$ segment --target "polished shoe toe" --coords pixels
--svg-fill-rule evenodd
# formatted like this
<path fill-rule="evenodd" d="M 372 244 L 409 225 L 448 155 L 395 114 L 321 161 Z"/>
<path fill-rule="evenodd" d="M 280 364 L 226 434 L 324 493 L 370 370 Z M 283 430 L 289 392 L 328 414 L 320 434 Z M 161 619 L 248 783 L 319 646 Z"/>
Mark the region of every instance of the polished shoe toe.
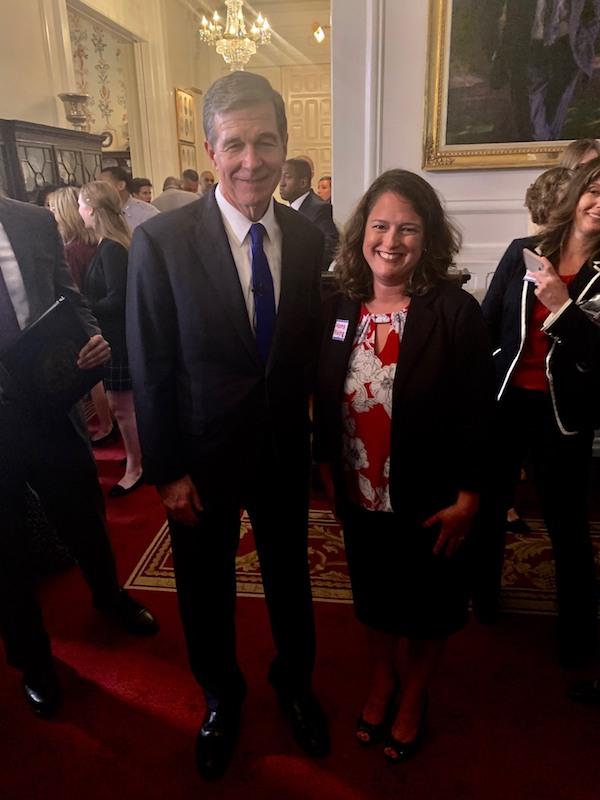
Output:
<path fill-rule="evenodd" d="M 200 774 L 207 780 L 213 780 L 222 777 L 225 773 L 233 755 L 239 732 L 240 712 L 239 708 L 226 710 L 220 707 L 212 711 L 208 711 L 198 733 L 195 752 L 197 768 Z"/>
<path fill-rule="evenodd" d="M 315 757 L 324 757 L 330 753 L 330 740 L 328 724 L 325 714 L 318 700 L 312 691 L 298 696 L 278 693 L 280 704 L 290 723 L 294 738 L 301 749 L 309 755 Z"/>
<path fill-rule="evenodd" d="M 62 693 L 59 681 L 53 666 L 49 664 L 47 667 L 25 672 L 23 676 L 23 687 L 27 703 L 36 715 L 46 719 L 54 716 L 62 703 Z"/>
<path fill-rule="evenodd" d="M 109 604 L 101 604 L 96 606 L 101 613 L 118 623 L 127 632 L 135 635 L 146 636 L 155 634 L 159 629 L 158 623 L 151 611 L 133 598 L 122 588 L 116 601 Z"/>

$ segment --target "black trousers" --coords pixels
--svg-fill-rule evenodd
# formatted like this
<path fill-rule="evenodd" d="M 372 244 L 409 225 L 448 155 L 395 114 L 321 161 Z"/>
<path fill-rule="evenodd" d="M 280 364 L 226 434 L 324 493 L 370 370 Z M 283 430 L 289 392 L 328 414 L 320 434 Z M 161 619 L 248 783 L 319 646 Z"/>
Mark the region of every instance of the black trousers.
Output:
<path fill-rule="evenodd" d="M 481 558 L 475 565 L 479 570 L 480 585 L 474 596 L 474 602 L 499 591 L 504 549 L 506 509 L 518 480 L 521 464 L 526 460 L 531 466 L 544 520 L 551 540 L 555 564 L 558 611 L 557 631 L 560 662 L 566 667 L 583 666 L 596 652 L 598 640 L 597 612 L 598 602 L 593 551 L 589 532 L 587 503 L 590 477 L 592 429 L 570 436 L 563 435 L 559 430 L 553 413 L 550 396 L 546 393 L 510 387 L 498 405 L 493 483 L 489 495 L 484 498 L 477 540 Z"/>
<path fill-rule="evenodd" d="M 103 499 L 92 454 L 86 442 L 68 417 L 44 421 L 19 414 L 18 420 L 6 409 L 0 409 L 0 447 L 0 511 L 2 522 L 0 533 L 0 629 L 9 663 L 23 670 L 29 670 L 50 657 L 50 642 L 44 627 L 28 552 L 28 535 L 25 518 L 25 486 L 27 482 L 37 492 L 46 515 L 77 561 L 92 592 L 94 604 L 109 605 L 116 600 L 119 587 L 113 553 L 107 534 Z"/>
<path fill-rule="evenodd" d="M 213 498 L 203 495 L 206 484 L 201 476 L 192 475 L 205 508 L 192 528 L 169 520 L 180 613 L 193 674 L 204 690 L 209 705 L 242 694 L 244 683 L 236 655 L 235 605 L 236 597 L 236 556 L 240 535 L 240 514 L 242 506 L 247 509 L 252 525 L 277 657 L 271 668 L 271 677 L 281 688 L 302 692 L 310 687 L 315 655 L 315 635 L 307 547 L 308 509 L 308 461 L 302 476 L 296 466 L 288 467 L 277 462 L 274 451 L 267 449 L 260 463 L 241 480 L 233 476 L 227 482 L 231 489 Z"/>

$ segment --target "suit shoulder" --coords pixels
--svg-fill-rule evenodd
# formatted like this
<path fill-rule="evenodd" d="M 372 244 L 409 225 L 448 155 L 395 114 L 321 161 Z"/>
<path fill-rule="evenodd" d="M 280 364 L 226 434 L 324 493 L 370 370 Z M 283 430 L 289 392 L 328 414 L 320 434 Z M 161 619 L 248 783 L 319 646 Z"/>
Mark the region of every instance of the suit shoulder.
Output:
<path fill-rule="evenodd" d="M 4 215 L 30 221 L 36 224 L 44 224 L 51 228 L 55 227 L 55 223 L 53 215 L 47 208 L 9 198 L 4 198 L 0 197 L 0 215 Z"/>
<path fill-rule="evenodd" d="M 474 296 L 456 283 L 452 281 L 448 281 L 441 284 L 438 288 L 440 302 L 445 308 L 459 312 L 466 310 L 480 312 L 480 304 Z"/>

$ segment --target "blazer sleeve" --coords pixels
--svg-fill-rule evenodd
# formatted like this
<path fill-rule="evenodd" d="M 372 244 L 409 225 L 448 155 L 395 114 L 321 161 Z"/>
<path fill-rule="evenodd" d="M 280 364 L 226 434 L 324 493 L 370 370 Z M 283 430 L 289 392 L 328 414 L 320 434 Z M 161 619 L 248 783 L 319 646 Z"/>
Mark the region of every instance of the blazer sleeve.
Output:
<path fill-rule="evenodd" d="M 522 254 L 523 247 L 528 245 L 525 240 L 513 240 L 502 257 L 496 269 L 491 282 L 481 306 L 484 318 L 487 324 L 490 341 L 493 350 L 500 346 L 504 297 L 509 284 L 517 272 L 524 271 L 524 264 Z"/>
<path fill-rule="evenodd" d="M 582 371 L 588 371 L 600 368 L 600 327 L 582 311 L 575 302 L 571 302 L 545 330 L 556 340 L 558 346 L 567 350 Z"/>
<path fill-rule="evenodd" d="M 100 267 L 104 285 L 102 294 L 96 299 L 90 298 L 91 309 L 101 318 L 110 318 L 119 319 L 123 317 L 125 312 L 128 260 L 128 252 L 123 246 L 116 242 L 107 242 L 100 255 Z"/>
<path fill-rule="evenodd" d="M 332 208 L 330 204 L 324 204 L 319 210 L 315 223 L 323 233 L 325 237 L 325 247 L 323 259 L 323 271 L 327 271 L 331 263 L 335 257 L 336 250 L 339 238 L 339 233 L 332 217 Z"/>
<path fill-rule="evenodd" d="M 478 302 L 465 292 L 468 299 L 460 308 L 455 323 L 453 381 L 453 406 L 455 426 L 454 433 L 458 485 L 462 490 L 480 492 L 483 487 L 490 452 L 492 419 L 495 406 L 495 372 L 485 323 Z"/>
<path fill-rule="evenodd" d="M 133 386 L 138 430 L 143 457 L 144 473 L 149 483 L 160 485 L 183 477 L 188 472 L 182 452 L 176 389 L 175 366 L 178 360 L 177 312 L 167 269 L 157 244 L 142 226 L 136 229 L 130 250 L 127 295 L 127 341 L 130 371 Z"/>

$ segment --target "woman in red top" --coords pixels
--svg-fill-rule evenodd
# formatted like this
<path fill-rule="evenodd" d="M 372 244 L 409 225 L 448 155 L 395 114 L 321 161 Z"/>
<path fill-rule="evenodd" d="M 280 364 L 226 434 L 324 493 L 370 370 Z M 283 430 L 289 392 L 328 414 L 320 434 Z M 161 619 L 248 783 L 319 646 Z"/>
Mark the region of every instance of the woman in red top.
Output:
<path fill-rule="evenodd" d="M 357 742 L 367 746 L 387 735 L 384 755 L 394 764 L 414 756 L 422 741 L 428 688 L 448 636 L 466 624 L 468 600 L 463 544 L 477 509 L 488 422 L 493 404 L 493 371 L 484 322 L 477 302 L 447 276 L 460 240 L 457 233 L 445 215 L 435 191 L 421 177 L 402 170 L 391 170 L 378 177 L 360 202 L 345 231 L 336 266 L 341 292 L 327 302 L 315 408 L 317 459 L 322 463 L 324 483 L 331 489 L 342 522 L 356 615 L 366 627 L 372 663 L 371 685 L 356 728 Z M 398 656 L 406 656 L 402 669 Z"/>
<path fill-rule="evenodd" d="M 585 312 L 585 306 L 600 292 L 600 158 L 579 168 L 539 237 L 513 241 L 500 262 L 482 306 L 488 324 L 495 353 L 498 389 L 496 472 L 493 496 L 484 505 L 486 523 L 484 556 L 489 554 L 496 581 L 488 581 L 488 587 L 499 588 L 504 538 L 501 504 L 506 507 L 524 457 L 529 460 L 554 553 L 558 610 L 558 646 L 560 662 L 571 684 L 570 697 L 600 703 L 600 688 L 582 677 L 593 664 L 598 648 L 597 612 L 598 606 L 594 559 L 587 518 L 587 499 L 593 432 L 600 419 L 600 329 Z M 523 248 L 544 254 L 534 272 L 526 270 Z M 482 559 L 481 575 L 489 574 Z M 482 601 L 493 606 L 494 596 Z"/>

